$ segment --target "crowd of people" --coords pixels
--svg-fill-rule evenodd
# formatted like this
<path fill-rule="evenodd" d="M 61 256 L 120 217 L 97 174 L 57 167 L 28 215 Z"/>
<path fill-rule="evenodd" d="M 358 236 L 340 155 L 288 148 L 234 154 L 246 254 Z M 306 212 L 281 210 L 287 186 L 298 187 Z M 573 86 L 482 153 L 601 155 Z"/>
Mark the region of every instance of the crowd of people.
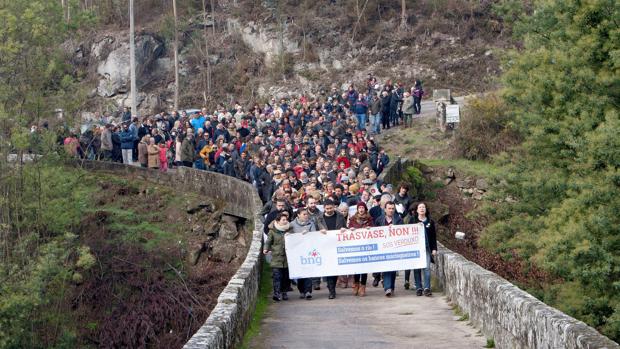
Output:
<path fill-rule="evenodd" d="M 264 253 L 270 255 L 273 274 L 273 297 L 274 301 L 287 300 L 292 283 L 296 284 L 301 298 L 312 299 L 312 291 L 320 289 L 322 278 L 289 280 L 284 241 L 284 234 L 349 229 L 423 222 L 425 226 L 428 263 L 437 252 L 434 224 L 424 203 L 415 203 L 405 183 L 394 189 L 391 183 L 383 183 L 378 178 L 390 161 L 389 157 L 379 145 L 375 136 L 394 126 L 413 127 L 414 116 L 421 113 L 421 100 L 424 94 L 421 83 L 417 80 L 410 89 L 399 83 L 394 84 L 389 80 L 381 85 L 370 75 L 364 87 L 358 91 L 352 83 L 345 92 L 335 87 L 312 98 L 303 95 L 245 108 L 237 103 L 229 109 L 220 103 L 214 112 L 203 109 L 194 113 L 185 111 L 166 113 L 136 119 L 126 107 L 117 124 L 102 116 L 100 125 L 91 126 L 79 136 L 72 134 L 62 140 L 68 153 L 85 158 L 112 161 L 166 171 L 172 167 L 182 166 L 221 173 L 252 183 L 264 204 L 262 212 L 266 237 Z M 367 274 L 348 276 L 329 276 L 325 278 L 330 299 L 336 298 L 336 288 L 352 285 L 353 293 L 363 297 L 366 292 Z M 413 270 L 416 295 L 430 295 L 430 268 Z M 396 271 L 373 274 L 372 285 L 376 287 L 382 282 L 386 297 L 394 294 Z M 410 289 L 410 271 L 406 271 L 404 287 Z"/>

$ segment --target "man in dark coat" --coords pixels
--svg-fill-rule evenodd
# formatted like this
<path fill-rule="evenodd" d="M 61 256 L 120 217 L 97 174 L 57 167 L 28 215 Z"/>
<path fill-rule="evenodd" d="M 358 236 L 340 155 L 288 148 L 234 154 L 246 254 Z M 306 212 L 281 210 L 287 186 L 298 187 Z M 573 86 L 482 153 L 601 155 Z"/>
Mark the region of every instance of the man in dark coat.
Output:
<path fill-rule="evenodd" d="M 346 227 L 346 221 L 344 217 L 336 210 L 336 204 L 333 200 L 329 199 L 324 202 L 324 212 L 322 216 L 324 223 L 325 221 L 326 230 L 340 230 Z M 329 292 L 329 299 L 334 299 L 336 296 L 336 285 L 338 276 L 327 276 L 327 285 Z"/>
<path fill-rule="evenodd" d="M 403 219 L 396 213 L 395 202 L 390 201 L 385 204 L 384 214 L 375 220 L 375 226 L 381 226 L 400 225 L 404 224 Z M 383 272 L 383 284 L 386 297 L 390 297 L 393 295 L 395 283 L 396 271 Z"/>

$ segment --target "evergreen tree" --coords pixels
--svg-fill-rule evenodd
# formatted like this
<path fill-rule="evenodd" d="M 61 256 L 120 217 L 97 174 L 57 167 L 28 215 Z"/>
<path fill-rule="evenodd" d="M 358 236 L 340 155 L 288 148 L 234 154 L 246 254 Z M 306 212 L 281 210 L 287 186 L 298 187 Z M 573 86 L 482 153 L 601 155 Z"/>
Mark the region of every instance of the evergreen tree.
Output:
<path fill-rule="evenodd" d="M 542 300 L 590 324 L 615 340 L 620 339 L 620 144 L 620 125 L 618 109 L 620 105 L 620 3 L 613 0 L 537 1 L 531 16 L 523 18 L 518 25 L 524 44 L 523 49 L 511 53 L 506 62 L 504 99 L 513 110 L 524 141 L 511 163 L 506 194 L 517 198 L 519 202 L 502 207 L 495 214 L 496 222 L 486 230 L 483 242 L 501 252 L 516 251 L 531 262 L 542 266 L 563 280 L 563 284 L 547 286 Z"/>

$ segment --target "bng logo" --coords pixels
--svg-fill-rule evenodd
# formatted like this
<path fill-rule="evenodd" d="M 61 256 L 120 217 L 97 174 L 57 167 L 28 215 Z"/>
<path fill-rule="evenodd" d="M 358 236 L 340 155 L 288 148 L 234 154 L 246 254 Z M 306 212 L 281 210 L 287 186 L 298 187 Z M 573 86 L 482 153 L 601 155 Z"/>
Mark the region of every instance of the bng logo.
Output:
<path fill-rule="evenodd" d="M 313 250 L 309 252 L 307 257 L 301 256 L 300 257 L 300 263 L 303 265 L 316 265 L 321 266 L 322 264 L 322 258 L 320 254 L 317 250 L 318 249 L 313 249 Z"/>

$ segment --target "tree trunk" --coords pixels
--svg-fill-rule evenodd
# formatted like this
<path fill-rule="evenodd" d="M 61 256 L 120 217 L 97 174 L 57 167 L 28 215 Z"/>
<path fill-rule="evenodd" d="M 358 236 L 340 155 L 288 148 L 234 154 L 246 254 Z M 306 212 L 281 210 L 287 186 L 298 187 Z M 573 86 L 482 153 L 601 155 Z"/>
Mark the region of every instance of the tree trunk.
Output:
<path fill-rule="evenodd" d="M 172 0 L 173 5 L 174 25 L 174 41 L 173 45 L 174 53 L 174 72 L 175 78 L 174 99 L 174 109 L 178 111 L 179 103 L 179 71 L 178 48 L 178 24 L 177 13 L 176 0 Z"/>
<path fill-rule="evenodd" d="M 214 0 L 210 0 L 211 8 L 211 12 L 213 24 L 212 29 L 213 35 L 215 35 L 216 29 L 215 9 L 215 5 Z"/>
<path fill-rule="evenodd" d="M 401 19 L 400 28 L 401 30 L 405 30 L 407 27 L 407 23 L 406 4 L 406 0 L 401 0 Z"/>
<path fill-rule="evenodd" d="M 135 50 L 135 39 L 134 16 L 134 0 L 129 0 L 130 31 L 130 76 L 131 82 L 131 110 L 132 116 L 138 116 L 137 105 L 137 98 L 138 90 L 137 92 L 136 73 Z"/>

